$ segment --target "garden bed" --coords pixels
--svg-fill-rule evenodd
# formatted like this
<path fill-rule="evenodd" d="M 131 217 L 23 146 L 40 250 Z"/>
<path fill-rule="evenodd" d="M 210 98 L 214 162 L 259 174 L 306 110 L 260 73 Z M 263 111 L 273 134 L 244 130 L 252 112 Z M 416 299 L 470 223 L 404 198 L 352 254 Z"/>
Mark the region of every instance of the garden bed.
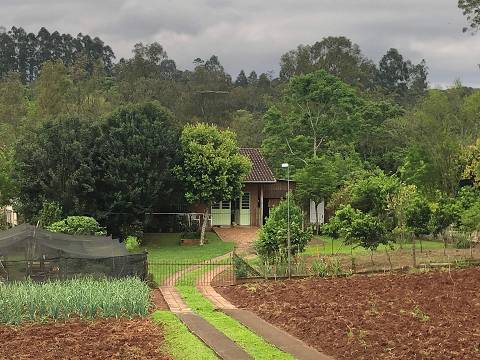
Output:
<path fill-rule="evenodd" d="M 40 324 L 24 324 L 20 326 L 0 326 L 0 360 L 23 359 L 55 360 L 60 359 L 139 359 L 145 360 L 150 359 L 171 359 L 161 352 L 164 340 L 161 327 L 156 324 L 150 319 L 101 319 L 90 321 L 74 319 L 63 322 L 52 322 Z"/>
<path fill-rule="evenodd" d="M 349 278 L 312 278 L 218 287 L 218 291 L 237 306 L 250 309 L 266 320 L 284 329 L 319 350 L 340 359 L 471 359 L 480 357 L 480 268 L 397 275 L 354 276 Z"/>

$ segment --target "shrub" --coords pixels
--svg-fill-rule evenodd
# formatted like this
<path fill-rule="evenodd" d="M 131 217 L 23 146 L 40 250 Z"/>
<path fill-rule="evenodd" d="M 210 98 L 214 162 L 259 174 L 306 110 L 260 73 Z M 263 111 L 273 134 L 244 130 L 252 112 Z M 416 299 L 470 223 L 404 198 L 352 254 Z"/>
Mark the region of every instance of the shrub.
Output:
<path fill-rule="evenodd" d="M 461 236 L 455 243 L 455 248 L 460 249 L 469 249 L 471 246 L 472 242 L 468 237 L 464 236 Z"/>
<path fill-rule="evenodd" d="M 413 199 L 407 207 L 405 212 L 406 220 L 406 224 L 410 231 L 414 233 L 418 237 L 421 235 L 428 235 L 430 232 L 430 224 L 432 213 L 431 209 L 426 199 L 419 195 Z"/>
<path fill-rule="evenodd" d="M 47 227 L 49 231 L 67 234 L 72 235 L 97 235 L 99 236 L 106 235 L 106 231 L 104 227 L 103 229 L 94 218 L 85 216 L 70 216 L 65 219 L 54 223 Z"/>
<path fill-rule="evenodd" d="M 388 244 L 389 240 L 387 234 L 387 230 L 384 224 L 378 219 L 368 214 L 361 214 L 353 220 L 346 238 L 347 242 L 351 244 L 357 243 L 364 248 L 373 251 L 381 244 Z"/>
<path fill-rule="evenodd" d="M 234 267 L 235 277 L 238 278 L 245 278 L 248 276 L 249 270 L 249 265 L 242 259 L 237 256 L 233 256 Z"/>
<path fill-rule="evenodd" d="M 137 252 L 139 249 L 141 244 L 138 238 L 134 236 L 128 236 L 126 240 L 125 241 L 125 246 L 127 250 L 128 251 L 132 253 L 133 252 Z"/>
<path fill-rule="evenodd" d="M 344 274 L 340 261 L 340 259 L 336 258 L 327 259 L 323 258 L 319 258 L 321 259 L 316 259 L 312 261 L 311 267 L 312 273 L 316 276 L 324 277 L 331 276 L 335 277 L 340 276 Z"/>
<path fill-rule="evenodd" d="M 351 205 L 347 205 L 336 211 L 334 217 L 331 218 L 327 224 L 323 225 L 322 229 L 322 233 L 336 239 L 342 237 L 346 237 L 350 230 L 351 225 L 355 219 L 359 217 L 361 213 L 360 211 L 351 207 Z"/>
<path fill-rule="evenodd" d="M 60 220 L 61 220 L 63 211 L 59 203 L 52 201 L 44 201 L 42 205 L 42 209 L 40 211 L 38 215 L 38 221 L 40 222 L 40 226 L 44 228 L 48 228 L 52 224 Z"/>
<path fill-rule="evenodd" d="M 261 229 L 259 238 L 255 243 L 255 249 L 260 257 L 264 260 L 270 260 L 279 254 L 285 258 L 288 256 L 287 225 L 287 212 L 288 204 L 286 199 L 280 202 L 271 212 L 269 217 Z M 290 203 L 290 232 L 291 252 L 292 256 L 300 252 L 304 251 L 306 245 L 313 235 L 311 229 L 303 229 L 303 216 L 301 210 L 292 200 Z"/>
<path fill-rule="evenodd" d="M 472 233 L 476 231 L 480 231 L 480 201 L 478 201 L 469 208 L 462 213 L 461 220 L 461 228 L 467 232 Z"/>

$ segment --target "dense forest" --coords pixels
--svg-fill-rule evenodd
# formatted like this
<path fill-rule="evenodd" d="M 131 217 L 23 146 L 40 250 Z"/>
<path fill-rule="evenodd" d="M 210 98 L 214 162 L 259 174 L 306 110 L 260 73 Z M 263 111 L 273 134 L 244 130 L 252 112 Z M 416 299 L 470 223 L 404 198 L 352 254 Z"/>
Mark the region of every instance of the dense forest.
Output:
<path fill-rule="evenodd" d="M 88 214 L 104 220 L 113 214 L 140 214 L 158 209 L 162 201 L 175 192 L 175 180 L 169 170 L 177 160 L 177 139 L 184 124 L 205 122 L 236 132 L 239 147 L 260 147 L 275 172 L 282 177 L 280 163 L 288 161 L 299 184 L 299 198 L 326 199 L 332 212 L 347 201 L 342 197 L 353 182 L 372 177 L 393 177 L 403 184 L 415 186 L 424 197 L 433 201 L 440 196 L 454 198 L 462 188 L 479 184 L 480 90 L 464 87 L 458 80 L 447 89 L 430 89 L 428 82 L 428 65 L 425 60 L 415 64 L 394 48 L 386 49 L 378 64 L 364 54 L 358 45 L 344 37 L 325 37 L 312 44 L 301 44 L 279 57 L 280 71 L 277 78 L 272 72 L 259 74 L 253 69 L 241 70 L 237 76 L 228 75 L 217 56 L 193 59 L 192 69 L 179 69 L 160 43 L 134 44 L 131 57 L 116 59 L 112 48 L 97 37 L 81 34 L 74 36 L 42 28 L 36 33 L 28 33 L 22 28 L 14 27 L 0 34 L 0 182 L 2 203 L 14 202 L 28 219 L 34 218 L 46 200 L 58 201 L 66 214 Z M 128 121 L 133 118 L 140 122 L 138 127 Z"/>

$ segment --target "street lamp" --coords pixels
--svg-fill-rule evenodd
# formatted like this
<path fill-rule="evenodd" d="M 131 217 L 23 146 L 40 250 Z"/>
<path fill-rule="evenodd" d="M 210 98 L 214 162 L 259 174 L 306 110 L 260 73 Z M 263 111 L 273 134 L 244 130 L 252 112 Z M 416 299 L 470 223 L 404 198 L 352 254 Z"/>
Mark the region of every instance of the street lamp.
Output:
<path fill-rule="evenodd" d="M 289 170 L 290 168 L 288 163 L 282 163 L 281 167 L 287 169 L 287 240 L 288 262 L 288 275 L 290 279 L 291 277 L 291 246 L 290 225 L 290 181 Z"/>

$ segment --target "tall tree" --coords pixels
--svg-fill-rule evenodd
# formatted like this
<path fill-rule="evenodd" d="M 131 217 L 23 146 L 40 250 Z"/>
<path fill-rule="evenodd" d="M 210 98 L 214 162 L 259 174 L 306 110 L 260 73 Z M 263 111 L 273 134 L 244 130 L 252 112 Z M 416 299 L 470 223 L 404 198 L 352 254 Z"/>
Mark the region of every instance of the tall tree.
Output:
<path fill-rule="evenodd" d="M 297 172 L 295 179 L 297 183 L 296 192 L 296 197 L 304 204 L 309 204 L 310 201 L 313 201 L 315 205 L 315 214 L 317 235 L 319 231 L 319 222 L 318 205 L 323 201 L 327 202 L 331 196 L 340 184 L 340 177 L 335 167 L 335 163 L 331 157 L 323 156 L 309 159 L 305 167 Z"/>
<path fill-rule="evenodd" d="M 204 245 L 205 232 L 211 206 L 215 202 L 232 200 L 240 196 L 244 180 L 248 174 L 251 166 L 249 159 L 239 154 L 235 134 L 229 130 L 221 131 L 216 126 L 199 123 L 195 125 L 186 125 L 181 136 L 182 157 L 181 164 L 176 167 L 176 173 L 179 179 L 183 183 L 186 190 L 185 196 L 187 201 L 191 203 L 201 203 L 205 205 L 201 234 L 201 245 Z"/>
<path fill-rule="evenodd" d="M 58 60 L 52 62 L 48 62 L 43 65 L 42 71 L 35 85 L 35 89 L 37 96 L 38 115 L 42 118 L 52 118 L 68 113 L 68 93 L 71 89 L 72 83 L 67 70 L 62 61 Z"/>
<path fill-rule="evenodd" d="M 235 85 L 238 86 L 247 86 L 248 84 L 248 80 L 245 74 L 244 70 L 241 70 L 237 77 L 237 78 L 235 81 Z"/>
<path fill-rule="evenodd" d="M 123 227 L 133 224 L 143 225 L 145 214 L 153 212 L 164 202 L 168 202 L 174 188 L 173 176 L 171 170 L 176 160 L 177 154 L 179 132 L 174 123 L 174 119 L 171 113 L 157 103 L 146 103 L 121 107 L 110 115 L 101 123 L 100 128 L 101 133 L 96 142 L 95 167 L 95 185 L 96 209 L 95 217 L 107 225 L 110 232 L 116 233 Z"/>
<path fill-rule="evenodd" d="M 14 198 L 17 183 L 13 180 L 14 162 L 14 152 L 12 148 L 0 145 L 0 206 L 3 206 L 11 203 Z"/>
<path fill-rule="evenodd" d="M 98 128 L 91 122 L 83 121 L 75 117 L 47 121 L 37 128 L 25 130 L 16 146 L 14 180 L 18 184 L 20 209 L 27 221 L 31 221 L 41 209 L 45 200 L 54 201 L 61 205 L 67 215 L 90 214 L 95 210 L 95 180 L 94 173 L 97 165 L 94 159 L 95 144 L 100 134 Z"/>
<path fill-rule="evenodd" d="M 468 23 L 468 27 L 463 27 L 463 32 L 467 32 L 469 29 L 473 31 L 477 31 L 480 25 L 480 0 L 458 0 L 458 6 L 462 11 L 467 18 Z"/>
<path fill-rule="evenodd" d="M 271 107 L 265 115 L 264 140 L 261 148 L 275 169 L 283 162 L 288 161 L 298 169 L 303 167 L 309 158 L 316 157 L 334 144 L 347 143 L 354 141 L 356 130 L 359 126 L 362 103 L 362 99 L 358 96 L 353 88 L 323 70 L 301 76 L 295 77 L 289 82 L 282 102 L 277 106 Z"/>
<path fill-rule="evenodd" d="M 26 90 L 20 79 L 20 76 L 16 73 L 10 73 L 2 80 L 0 80 L 0 126 L 1 130 L 0 139 L 0 145 L 9 144 L 13 143 L 15 141 L 19 126 L 27 113 L 27 107 Z"/>
<path fill-rule="evenodd" d="M 378 83 L 382 90 L 388 95 L 392 97 L 399 102 L 404 104 L 413 103 L 424 95 L 428 86 L 427 79 L 428 71 L 424 60 L 415 66 L 410 60 L 405 60 L 397 49 L 392 48 L 380 59 L 378 70 Z"/>
<path fill-rule="evenodd" d="M 300 75 L 322 69 L 351 85 L 357 86 L 363 89 L 372 89 L 375 85 L 376 68 L 374 63 L 363 55 L 358 45 L 353 43 L 346 37 L 341 36 L 339 37 L 326 37 L 312 45 L 301 45 L 285 54 L 281 58 L 281 63 L 280 78 L 284 80 L 289 80 L 295 75 Z"/>

